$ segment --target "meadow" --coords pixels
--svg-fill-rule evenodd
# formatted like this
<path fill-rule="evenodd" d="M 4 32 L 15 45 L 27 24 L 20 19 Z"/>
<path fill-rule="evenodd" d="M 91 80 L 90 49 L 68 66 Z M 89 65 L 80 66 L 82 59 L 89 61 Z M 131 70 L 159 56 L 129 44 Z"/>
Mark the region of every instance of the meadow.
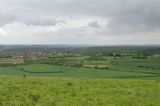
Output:
<path fill-rule="evenodd" d="M 76 78 L 60 77 L 62 78 L 56 77 L 53 78 L 49 77 L 18 77 L 1 76 L 0 79 L 0 105 L 3 106 L 159 106 L 160 102 L 159 100 L 160 96 L 160 81 L 158 80 L 141 80 L 109 79 L 100 79 Z"/>

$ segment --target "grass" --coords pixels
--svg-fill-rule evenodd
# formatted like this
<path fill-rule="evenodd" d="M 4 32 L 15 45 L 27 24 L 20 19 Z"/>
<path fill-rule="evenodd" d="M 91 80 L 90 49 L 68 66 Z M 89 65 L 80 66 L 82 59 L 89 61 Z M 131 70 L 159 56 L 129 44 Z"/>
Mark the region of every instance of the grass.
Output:
<path fill-rule="evenodd" d="M 160 65 L 159 67 L 160 61 L 158 60 L 150 59 L 146 59 L 140 60 L 134 59 L 128 60 L 130 59 L 115 59 L 109 69 L 97 69 L 78 67 L 64 66 L 58 65 L 40 64 L 23 65 L 13 66 L 6 66 L 4 67 L 0 66 L 0 75 L 18 75 L 24 76 L 22 75 L 33 76 L 50 76 L 69 77 L 74 77 L 93 78 L 125 78 L 144 79 L 160 79 Z"/>
<path fill-rule="evenodd" d="M 158 106 L 160 103 L 159 99 L 160 97 L 160 82 L 155 80 L 123 80 L 95 79 L 91 79 L 69 78 L 59 78 L 53 77 L 55 78 L 39 77 L 28 77 L 24 78 L 20 77 L 7 77 L 1 76 L 0 79 L 0 105 L 9 106 L 34 106 L 32 105 L 39 106 L 93 106 Z"/>
<path fill-rule="evenodd" d="M 143 78 L 144 77 L 150 77 L 150 76 L 154 77 L 154 75 L 152 74 L 144 73 L 134 72 L 120 71 L 108 69 L 96 69 L 84 68 L 78 67 L 80 68 L 75 67 L 65 66 L 52 65 L 42 64 L 33 64 L 29 65 L 14 66 L 6 67 L 1 67 L 0 70 L 0 74 L 3 75 L 18 75 L 37 76 L 50 76 L 71 77 L 75 77 L 92 78 L 123 78 L 128 77 L 132 78 L 137 77 L 135 78 L 139 77 Z M 20 69 L 23 68 L 23 70 Z"/>
<path fill-rule="evenodd" d="M 159 60 L 149 59 L 140 60 L 136 59 L 115 59 L 109 69 L 95 69 L 79 67 L 63 66 L 58 65 L 40 64 L 23 65 L 13 66 L 0 66 L 0 106 L 158 106 L 160 103 L 159 99 L 160 97 L 160 73 L 159 66 L 160 62 Z M 153 80 L 147 80 L 151 78 Z M 105 61 L 102 62 L 105 63 Z"/>
<path fill-rule="evenodd" d="M 113 64 L 113 68 L 118 70 L 120 71 L 133 72 L 144 73 L 153 74 L 156 78 L 156 75 L 158 79 L 160 76 L 160 60 L 152 59 L 118 59 L 120 60 L 115 60 Z"/>

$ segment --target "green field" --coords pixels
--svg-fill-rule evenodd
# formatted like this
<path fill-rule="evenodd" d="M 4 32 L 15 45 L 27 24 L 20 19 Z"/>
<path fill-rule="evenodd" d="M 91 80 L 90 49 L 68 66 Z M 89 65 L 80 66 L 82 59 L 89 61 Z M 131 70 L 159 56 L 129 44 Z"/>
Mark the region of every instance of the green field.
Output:
<path fill-rule="evenodd" d="M 18 75 L 24 76 L 22 75 L 31 76 L 52 76 L 71 77 L 75 77 L 94 78 L 123 78 L 150 79 L 160 79 L 160 60 L 148 59 L 115 59 L 112 64 L 109 68 L 110 69 L 97 69 L 80 67 L 66 66 L 58 65 L 40 64 L 23 65 L 13 66 L 1 66 L 0 69 L 0 74 L 3 75 Z"/>
<path fill-rule="evenodd" d="M 160 102 L 159 100 L 160 96 L 160 60 L 154 59 L 112 59 L 109 69 L 101 69 L 80 67 L 76 67 L 64 65 L 39 64 L 18 65 L 8 66 L 0 66 L 0 106 L 159 106 Z M 105 65 L 109 63 L 104 61 L 100 61 L 96 63 L 104 62 Z"/>
<path fill-rule="evenodd" d="M 160 96 L 160 82 L 155 80 L 128 80 L 104 79 L 72 78 L 59 78 L 53 77 L 55 78 L 41 77 L 28 77 L 24 78 L 20 77 L 13 77 L 1 76 L 0 79 L 0 105 L 7 106 L 159 106 L 160 102 L 159 100 Z"/>

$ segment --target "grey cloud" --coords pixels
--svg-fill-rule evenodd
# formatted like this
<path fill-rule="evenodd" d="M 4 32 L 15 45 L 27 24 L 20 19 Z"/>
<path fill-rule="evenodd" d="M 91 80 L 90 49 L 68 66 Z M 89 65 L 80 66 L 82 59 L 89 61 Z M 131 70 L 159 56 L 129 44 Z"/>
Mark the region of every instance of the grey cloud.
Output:
<path fill-rule="evenodd" d="M 100 28 L 100 26 L 97 21 L 92 22 L 88 23 L 88 26 L 95 28 Z"/>
<path fill-rule="evenodd" d="M 66 24 L 66 22 L 61 20 L 47 19 L 38 19 L 36 20 L 25 20 L 25 22 L 23 22 L 27 25 L 31 25 L 40 26 L 53 26 L 59 23 Z"/>
<path fill-rule="evenodd" d="M 121 31 L 122 33 L 127 32 L 132 32 L 132 33 L 136 31 L 143 32 L 151 31 L 156 29 L 160 27 L 160 1 L 156 0 L 138 0 L 130 1 L 126 0 L 122 6 L 117 7 L 116 11 L 112 11 L 114 12 L 109 16 L 110 18 L 109 25 L 107 26 L 115 32 L 117 31 Z"/>
<path fill-rule="evenodd" d="M 10 15 L 5 14 L 1 14 L 0 12 L 0 26 L 4 26 L 6 24 L 13 22 L 15 19 L 15 17 Z"/>
<path fill-rule="evenodd" d="M 113 35 L 117 36 L 117 39 L 122 35 L 127 33 L 128 35 L 132 34 L 134 36 L 136 35 L 132 33 L 142 32 L 141 33 L 141 35 L 144 35 L 149 32 L 153 32 L 158 31 L 155 33 L 160 33 L 160 0 L 0 0 L 0 27 L 10 24 L 14 22 L 17 23 L 21 23 L 26 25 L 27 26 L 35 26 L 33 27 L 42 26 L 54 26 L 60 23 L 65 24 L 66 24 L 66 28 L 67 26 L 66 21 L 67 23 L 69 18 L 70 21 L 74 17 L 78 17 L 83 18 L 88 17 L 98 17 L 107 19 L 108 21 L 105 28 L 101 24 L 97 18 L 96 19 L 96 21 L 92 22 L 88 21 L 84 21 L 89 24 L 87 25 L 90 27 L 96 28 L 98 29 L 85 28 L 81 31 L 79 31 L 80 27 L 76 30 L 67 28 L 66 29 L 63 34 L 62 31 L 61 27 L 56 34 L 54 34 L 58 36 L 61 31 L 60 37 L 61 36 L 66 34 L 64 33 L 69 33 L 69 35 L 74 36 L 79 36 L 83 34 L 84 35 L 90 33 L 98 35 L 102 34 L 105 35 Z M 76 20 L 78 21 L 79 18 Z M 72 27 L 74 26 L 73 24 Z"/>
<path fill-rule="evenodd" d="M 64 15 L 70 14 L 68 15 L 82 14 L 91 15 L 95 15 L 107 17 L 111 18 L 116 19 L 122 20 L 122 22 L 128 22 L 128 20 L 131 24 L 135 24 L 140 22 L 143 23 L 147 22 L 151 25 L 155 25 L 160 16 L 158 13 L 160 13 L 160 1 L 158 0 L 112 0 L 99 0 L 101 1 L 93 0 L 56 0 L 52 1 L 44 0 L 29 0 L 25 1 L 19 0 L 2 0 L 0 1 L 4 2 L 9 6 L 5 8 L 11 12 L 15 12 L 15 14 L 21 13 L 22 14 L 31 15 L 35 15 L 35 16 L 40 13 L 42 16 L 47 14 L 47 15 L 51 14 L 56 15 L 60 15 L 60 14 Z M 148 21 L 148 20 L 153 20 L 149 22 Z M 143 18 L 144 20 L 144 21 L 142 20 Z"/>
<path fill-rule="evenodd" d="M 1 0 L 2 3 L 6 4 L 7 13 L 16 15 L 17 17 L 16 21 L 22 20 L 22 17 L 25 23 L 27 24 L 40 25 L 44 26 L 51 25 L 55 25 L 57 21 L 45 20 L 39 20 L 39 21 L 32 19 L 34 20 L 27 20 L 25 22 L 25 17 L 30 17 L 30 19 L 33 17 L 39 18 L 40 17 L 52 17 L 57 18 L 60 16 L 70 16 L 79 15 L 98 16 L 105 17 L 109 19 L 109 23 L 108 28 L 115 31 L 121 30 L 121 25 L 122 27 L 127 29 L 123 31 L 125 32 L 125 31 L 133 32 L 135 27 L 137 27 L 138 31 L 142 31 L 150 29 L 153 30 L 160 27 L 160 1 L 158 0 L 106 0 L 99 0 L 101 1 L 95 0 L 56 0 L 52 1 L 46 0 L 28 0 L 24 1 L 20 0 Z M 12 21 L 1 19 L 0 24 L 3 25 L 7 23 Z M 11 18 L 13 17 L 9 17 L 9 19 Z"/>
<path fill-rule="evenodd" d="M 6 15 L 1 15 L 0 13 L 0 26 L 6 26 L 4 25 L 9 24 L 15 22 L 22 23 L 26 25 L 42 26 L 53 26 L 60 23 L 62 24 L 66 24 L 67 22 L 63 20 L 59 20 L 52 18 L 54 19 L 39 17 L 40 18 L 36 17 L 32 18 L 33 17 L 26 17 L 26 19 L 23 15 L 23 18 L 17 16 L 15 17 L 16 16 Z"/>

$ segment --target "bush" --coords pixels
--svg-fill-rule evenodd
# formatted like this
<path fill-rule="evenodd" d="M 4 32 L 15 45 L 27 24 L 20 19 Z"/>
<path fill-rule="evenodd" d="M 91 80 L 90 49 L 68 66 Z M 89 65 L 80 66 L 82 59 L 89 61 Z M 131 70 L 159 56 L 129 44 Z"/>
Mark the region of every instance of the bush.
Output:
<path fill-rule="evenodd" d="M 23 78 L 26 78 L 26 75 L 23 75 Z"/>
<path fill-rule="evenodd" d="M 84 65 L 80 63 L 74 63 L 76 64 L 73 64 L 70 66 L 81 67 Z"/>

